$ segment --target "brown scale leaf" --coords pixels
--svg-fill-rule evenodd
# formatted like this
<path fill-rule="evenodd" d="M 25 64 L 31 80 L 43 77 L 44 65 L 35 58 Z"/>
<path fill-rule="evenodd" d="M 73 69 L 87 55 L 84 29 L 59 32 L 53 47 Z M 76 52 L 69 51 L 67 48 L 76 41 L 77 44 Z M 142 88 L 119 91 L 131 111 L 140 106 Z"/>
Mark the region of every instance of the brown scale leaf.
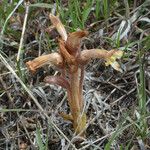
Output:
<path fill-rule="evenodd" d="M 87 31 L 78 31 L 76 32 L 70 33 L 67 39 L 66 44 L 67 45 L 65 45 L 69 53 L 74 56 L 77 54 L 80 48 L 81 39 L 89 34 L 88 33 Z"/>
<path fill-rule="evenodd" d="M 74 64 L 75 64 L 75 60 L 74 56 L 70 55 L 65 47 L 65 45 L 64 41 L 63 41 L 59 39 L 59 46 L 60 52 L 65 59 L 65 60 L 69 65 Z"/>
<path fill-rule="evenodd" d="M 70 84 L 69 83 L 66 79 L 61 76 L 48 76 L 44 78 L 44 82 L 47 83 L 51 84 L 58 85 L 69 90 L 70 90 Z"/>

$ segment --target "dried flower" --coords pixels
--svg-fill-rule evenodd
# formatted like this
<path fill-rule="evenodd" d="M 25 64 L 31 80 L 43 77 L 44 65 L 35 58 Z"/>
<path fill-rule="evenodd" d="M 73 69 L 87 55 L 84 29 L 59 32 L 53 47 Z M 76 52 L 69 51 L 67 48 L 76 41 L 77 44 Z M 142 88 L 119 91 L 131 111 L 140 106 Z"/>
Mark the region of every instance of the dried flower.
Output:
<path fill-rule="evenodd" d="M 67 39 L 67 33 L 63 25 L 58 17 L 51 14 L 50 13 L 49 17 L 52 23 L 56 28 L 58 32 L 61 36 L 64 41 L 68 40 Z"/>
<path fill-rule="evenodd" d="M 51 53 L 51 54 L 40 56 L 31 61 L 26 62 L 26 64 L 29 70 L 33 72 L 33 74 L 36 70 L 37 69 L 47 64 L 52 65 L 58 66 L 62 66 L 63 60 L 60 54 L 56 53 Z"/>

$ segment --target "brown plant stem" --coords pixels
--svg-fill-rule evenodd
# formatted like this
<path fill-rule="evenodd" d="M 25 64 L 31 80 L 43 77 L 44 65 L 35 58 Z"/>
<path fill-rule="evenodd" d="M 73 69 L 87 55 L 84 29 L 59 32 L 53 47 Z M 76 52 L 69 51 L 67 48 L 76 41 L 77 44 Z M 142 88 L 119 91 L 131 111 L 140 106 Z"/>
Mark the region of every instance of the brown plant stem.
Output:
<path fill-rule="evenodd" d="M 72 73 L 70 73 L 70 80 L 71 96 L 71 110 L 73 119 L 73 123 L 74 129 L 75 129 L 77 134 L 79 134 L 83 129 L 82 122 L 85 122 L 83 121 L 82 120 L 82 111 L 84 110 L 82 110 L 81 101 L 84 99 L 81 96 L 81 94 L 79 90 L 80 90 L 80 81 L 79 74 L 80 72 L 79 67 L 76 72 Z M 83 105 L 83 102 L 82 103 Z"/>
<path fill-rule="evenodd" d="M 82 65 L 80 69 L 81 71 L 80 76 L 79 89 L 81 99 L 80 102 L 80 108 L 83 109 L 83 102 L 84 104 L 83 95 L 83 83 L 84 77 L 84 73 L 85 69 L 84 71 L 85 67 L 83 66 Z"/>

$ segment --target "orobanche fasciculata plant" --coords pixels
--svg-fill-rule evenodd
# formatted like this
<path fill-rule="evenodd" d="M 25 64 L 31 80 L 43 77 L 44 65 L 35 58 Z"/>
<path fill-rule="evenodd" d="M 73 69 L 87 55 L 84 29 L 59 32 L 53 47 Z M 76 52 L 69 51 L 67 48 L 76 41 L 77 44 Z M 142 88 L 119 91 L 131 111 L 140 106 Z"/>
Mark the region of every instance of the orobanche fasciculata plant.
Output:
<path fill-rule="evenodd" d="M 86 64 L 92 59 L 99 58 L 104 60 L 106 65 L 106 66 L 110 65 L 116 70 L 121 71 L 121 69 L 116 59 L 120 59 L 122 57 L 123 53 L 122 51 L 118 50 L 109 50 L 109 51 L 102 49 L 96 49 L 82 50 L 82 52 L 80 47 L 81 43 L 81 39 L 89 34 L 85 30 L 73 32 L 68 34 L 67 33 L 63 25 L 58 17 L 51 14 L 49 15 L 50 19 L 53 25 L 57 30 L 60 35 L 60 37 L 58 40 L 59 47 L 58 52 L 40 56 L 31 61 L 28 61 L 26 64 L 30 71 L 34 72 L 39 68 L 47 64 L 55 65 L 59 70 L 62 74 L 59 76 L 49 76 L 45 77 L 44 82 L 51 84 L 55 84 L 61 86 L 66 89 L 68 96 L 68 102 L 70 109 L 70 114 L 68 114 L 62 113 L 63 118 L 67 119 L 71 121 L 72 121 L 74 130 L 77 134 L 84 136 L 86 125 L 86 113 L 85 113 L 83 108 L 84 104 L 83 94 L 82 87 L 83 89 L 84 69 Z"/>

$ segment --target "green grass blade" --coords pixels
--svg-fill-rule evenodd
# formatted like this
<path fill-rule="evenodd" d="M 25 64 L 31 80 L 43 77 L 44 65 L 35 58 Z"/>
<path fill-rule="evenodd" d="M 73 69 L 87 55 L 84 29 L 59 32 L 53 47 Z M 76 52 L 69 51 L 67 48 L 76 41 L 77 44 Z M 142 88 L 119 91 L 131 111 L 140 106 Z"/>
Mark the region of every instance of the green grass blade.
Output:
<path fill-rule="evenodd" d="M 16 6 L 13 10 L 8 16 L 5 21 L 3 27 L 1 31 L 1 35 L 3 35 L 7 24 L 9 20 L 14 13 L 23 2 L 25 0 L 20 0 L 17 4 Z"/>
<path fill-rule="evenodd" d="M 47 8 L 53 8 L 54 6 L 50 4 L 46 3 L 36 3 L 34 4 L 30 4 L 30 7 L 34 7 Z"/>
<path fill-rule="evenodd" d="M 100 0 L 96 0 L 95 13 L 97 21 L 98 20 L 100 16 Z"/>
<path fill-rule="evenodd" d="M 91 7 L 93 6 L 89 6 L 89 7 L 84 9 L 82 16 L 82 25 L 84 29 L 85 23 L 86 22 L 91 11 Z"/>
<path fill-rule="evenodd" d="M 108 17 L 108 0 L 103 0 L 104 13 L 104 17 L 106 21 Z"/>
<path fill-rule="evenodd" d="M 36 132 L 36 136 L 37 142 L 39 149 L 40 150 L 45 150 L 45 147 L 42 140 L 41 132 L 39 128 L 40 127 L 37 127 Z"/>

